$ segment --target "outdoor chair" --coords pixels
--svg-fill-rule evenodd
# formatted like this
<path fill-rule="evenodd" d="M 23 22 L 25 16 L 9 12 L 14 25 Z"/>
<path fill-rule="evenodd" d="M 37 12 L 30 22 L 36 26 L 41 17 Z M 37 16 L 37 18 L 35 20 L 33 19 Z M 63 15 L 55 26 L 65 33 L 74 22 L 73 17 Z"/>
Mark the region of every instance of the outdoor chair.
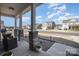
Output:
<path fill-rule="evenodd" d="M 3 42 L 4 50 L 7 51 L 8 51 L 17 47 L 17 38 L 12 38 L 14 37 L 10 35 L 12 34 L 3 34 Z"/>

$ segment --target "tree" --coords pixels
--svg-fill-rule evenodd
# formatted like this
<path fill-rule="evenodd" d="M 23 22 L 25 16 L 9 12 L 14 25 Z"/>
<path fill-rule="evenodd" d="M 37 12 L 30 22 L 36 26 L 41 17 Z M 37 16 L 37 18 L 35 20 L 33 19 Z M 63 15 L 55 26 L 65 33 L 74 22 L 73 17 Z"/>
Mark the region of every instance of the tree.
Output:
<path fill-rule="evenodd" d="M 51 25 L 48 25 L 48 29 L 54 29 L 55 25 L 55 24 L 54 20 L 53 22 L 49 22 L 47 23 Z"/>
<path fill-rule="evenodd" d="M 42 24 L 39 24 L 37 27 L 37 29 L 42 29 Z"/>
<path fill-rule="evenodd" d="M 68 20 L 63 20 L 63 23 L 71 23 L 71 19 L 66 19 Z"/>

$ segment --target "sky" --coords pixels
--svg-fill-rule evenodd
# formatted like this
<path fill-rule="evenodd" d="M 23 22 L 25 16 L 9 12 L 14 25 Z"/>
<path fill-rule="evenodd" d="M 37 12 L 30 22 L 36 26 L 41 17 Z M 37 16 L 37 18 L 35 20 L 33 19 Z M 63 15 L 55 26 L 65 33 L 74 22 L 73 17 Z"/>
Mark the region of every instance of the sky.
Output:
<path fill-rule="evenodd" d="M 48 21 L 53 21 L 57 24 L 60 23 L 65 19 L 74 17 L 79 18 L 79 4 L 77 3 L 50 3 L 52 4 L 48 3 L 45 3 L 41 5 L 36 8 L 36 23 L 44 23 Z M 31 13 L 29 10 L 29 12 L 24 14 L 22 18 L 23 18 L 22 23 L 23 21 L 23 25 L 31 24 L 30 23 L 30 19 L 31 21 L 30 15 L 31 17 Z M 4 20 L 4 25 L 9 26 L 14 26 L 14 19 L 9 17 L 2 17 L 3 22 Z M 18 23 L 17 26 L 19 23 L 18 21 Z"/>

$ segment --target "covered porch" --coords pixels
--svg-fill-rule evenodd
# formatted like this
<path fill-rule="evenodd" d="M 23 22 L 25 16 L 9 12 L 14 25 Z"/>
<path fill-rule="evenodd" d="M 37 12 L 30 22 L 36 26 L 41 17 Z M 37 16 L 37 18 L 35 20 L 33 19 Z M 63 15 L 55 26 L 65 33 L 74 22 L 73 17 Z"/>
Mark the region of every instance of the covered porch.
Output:
<path fill-rule="evenodd" d="M 78 50 L 73 47 L 75 47 L 79 48 L 78 44 L 79 46 L 79 44 L 76 43 L 66 39 L 58 38 L 59 39 L 52 37 L 43 37 L 43 39 L 38 37 L 38 31 L 36 31 L 36 26 L 35 28 L 36 22 L 36 8 L 40 5 L 42 4 L 40 3 L 12 3 L 14 4 L 8 3 L 4 3 L 0 4 L 0 30 L 1 28 L 1 16 L 12 17 L 14 20 L 14 28 L 13 32 L 14 30 L 13 35 L 14 33 L 13 37 L 18 38 L 16 39 L 17 41 L 17 47 L 13 49 L 9 50 L 15 55 L 13 56 L 51 56 L 49 55 L 55 56 L 53 55 L 57 56 L 61 55 L 62 57 L 63 55 L 66 56 L 66 49 L 76 50 Z M 31 25 L 31 29 L 32 30 L 28 31 L 29 36 L 28 34 L 28 38 L 24 38 L 24 29 L 22 27 L 22 22 L 23 18 L 22 20 L 23 13 L 24 14 L 28 12 L 31 11 L 31 17 L 30 15 L 31 21 L 31 23 L 30 21 Z M 34 51 L 36 50 L 35 44 L 37 47 L 41 47 L 39 45 L 39 39 L 40 41 L 43 46 L 42 45 L 43 49 L 44 50 L 40 49 L 39 52 Z M 0 31 L 0 44 L 2 44 L 2 36 L 1 38 L 2 33 Z M 19 28 L 17 31 L 17 19 L 19 19 Z M 3 54 L 4 51 L 2 51 L 2 53 L 0 55 Z M 41 36 L 43 36 L 42 33 Z M 43 42 L 44 43 L 41 42 L 42 40 Z M 48 35 L 50 36 L 49 33 Z M 61 45 L 61 49 L 60 47 Z"/>
<path fill-rule="evenodd" d="M 38 55 L 50 55 L 41 50 L 39 53 L 34 51 L 37 50 L 35 48 L 35 44 L 34 46 L 35 42 L 34 44 L 34 39 L 37 39 L 36 35 L 37 37 L 38 33 L 39 32 L 37 32 L 35 27 L 36 21 L 36 6 L 37 8 L 40 4 L 41 6 L 41 3 L 35 3 L 37 4 L 31 3 L 11 3 L 13 4 L 9 3 L 0 3 L 0 30 L 1 28 L 1 16 L 11 17 L 14 18 L 14 22 L 15 20 L 14 25 L 14 36 L 13 37 L 17 38 L 17 47 L 11 50 L 14 54 L 15 56 L 18 55 L 18 56 L 21 55 L 35 55 L 33 54 Z M 23 14 L 28 13 L 26 12 L 31 11 L 31 30 L 29 32 L 29 43 L 25 42 L 22 38 L 23 38 L 23 33 L 24 35 L 22 25 L 22 18 Z M 4 45 L 3 44 L 2 40 L 3 42 L 2 37 L 2 35 L 1 37 L 2 33 L 0 31 L 0 44 Z M 17 19 L 19 19 L 19 28 L 17 32 L 17 29 Z"/>

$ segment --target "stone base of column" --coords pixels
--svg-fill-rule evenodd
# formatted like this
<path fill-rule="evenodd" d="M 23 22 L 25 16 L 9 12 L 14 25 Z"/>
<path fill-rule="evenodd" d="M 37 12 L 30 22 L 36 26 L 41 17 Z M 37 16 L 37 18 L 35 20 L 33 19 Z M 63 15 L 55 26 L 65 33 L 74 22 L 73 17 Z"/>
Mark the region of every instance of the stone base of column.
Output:
<path fill-rule="evenodd" d="M 20 42 L 20 38 L 25 36 L 24 35 L 23 29 L 19 29 L 18 32 L 18 39 Z"/>
<path fill-rule="evenodd" d="M 17 29 L 14 29 L 14 36 L 17 37 Z"/>
<path fill-rule="evenodd" d="M 19 32 L 20 32 L 20 36 L 23 37 L 24 37 L 24 34 L 23 29 L 20 29 Z"/>
<path fill-rule="evenodd" d="M 30 30 L 29 35 L 29 49 L 35 51 L 36 49 L 35 50 L 34 39 L 36 39 L 38 36 L 38 31 L 31 32 Z"/>

